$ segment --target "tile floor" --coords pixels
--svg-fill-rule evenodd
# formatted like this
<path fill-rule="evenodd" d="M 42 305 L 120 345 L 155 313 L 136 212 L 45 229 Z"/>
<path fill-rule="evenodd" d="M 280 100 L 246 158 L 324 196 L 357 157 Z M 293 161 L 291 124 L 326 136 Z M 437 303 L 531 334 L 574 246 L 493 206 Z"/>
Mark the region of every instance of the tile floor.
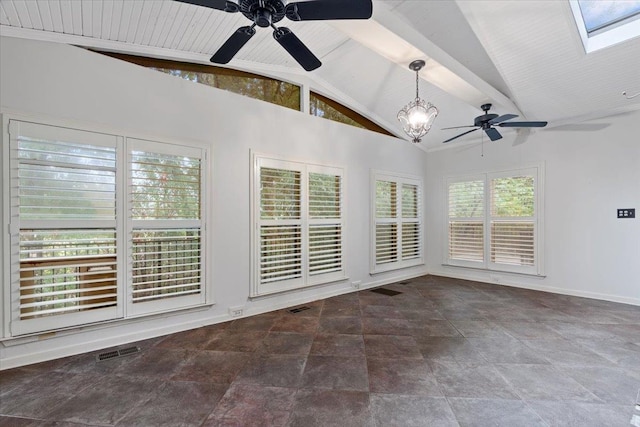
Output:
<path fill-rule="evenodd" d="M 96 363 L 96 352 L 0 372 L 0 426 L 68 426 L 91 425 L 140 426 L 534 426 L 629 426 L 640 384 L 640 307 L 437 277 L 427 276 L 384 287 L 402 293 L 391 297 L 366 290 L 308 304 L 309 309 L 294 314 L 283 310 L 140 342 L 141 353 Z"/>

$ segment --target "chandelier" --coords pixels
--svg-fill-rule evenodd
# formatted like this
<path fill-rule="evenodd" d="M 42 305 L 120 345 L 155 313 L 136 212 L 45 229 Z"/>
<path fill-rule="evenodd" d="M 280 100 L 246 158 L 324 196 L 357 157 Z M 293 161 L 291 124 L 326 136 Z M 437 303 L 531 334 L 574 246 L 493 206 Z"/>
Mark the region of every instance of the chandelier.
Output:
<path fill-rule="evenodd" d="M 405 133 L 412 138 L 412 142 L 419 143 L 424 136 L 428 133 L 438 113 L 437 108 L 430 103 L 419 98 L 419 79 L 418 72 L 425 66 L 425 61 L 421 60 L 414 60 L 408 67 L 416 73 L 416 98 L 401 109 L 398 113 L 397 117 Z"/>

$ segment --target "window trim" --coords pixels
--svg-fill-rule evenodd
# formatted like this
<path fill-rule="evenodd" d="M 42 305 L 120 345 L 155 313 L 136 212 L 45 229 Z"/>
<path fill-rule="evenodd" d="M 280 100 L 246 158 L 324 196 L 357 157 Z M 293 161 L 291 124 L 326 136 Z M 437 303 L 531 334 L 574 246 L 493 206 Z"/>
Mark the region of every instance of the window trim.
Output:
<path fill-rule="evenodd" d="M 370 273 L 371 275 L 412 267 L 423 265 L 425 264 L 425 249 L 424 238 L 425 234 L 424 207 L 424 185 L 422 177 L 414 175 L 378 170 L 372 169 L 370 172 Z M 398 188 L 396 198 L 397 211 L 394 223 L 398 225 L 396 229 L 398 252 L 398 257 L 397 261 L 389 262 L 382 264 L 376 264 L 376 232 L 377 220 L 376 211 L 377 181 L 380 180 L 395 182 Z M 402 225 L 403 221 L 402 212 L 402 184 L 408 184 L 417 186 L 418 199 L 417 208 L 418 210 L 417 221 L 410 221 L 419 224 L 419 249 L 420 253 L 418 257 L 406 260 L 402 260 Z M 389 221 L 385 219 L 382 223 L 388 223 Z"/>
<path fill-rule="evenodd" d="M 211 279 L 213 266 L 205 261 L 204 253 L 211 253 L 212 234 L 205 224 L 210 222 L 211 215 L 209 190 L 212 173 L 211 158 L 211 148 L 203 142 L 189 139 L 162 138 L 155 135 L 128 131 L 103 125 L 21 112 L 11 110 L 0 114 L 2 125 L 1 137 L 3 142 L 2 153 L 2 176 L 0 181 L 3 206 L 3 227 L 8 231 L 2 239 L 3 265 L 4 274 L 2 278 L 4 284 L 0 290 L 3 296 L 3 301 L 0 305 L 0 321 L 2 328 L 0 336 L 6 339 L 17 339 L 28 336 L 65 330 L 76 330 L 104 324 L 116 324 L 143 317 L 149 318 L 174 312 L 205 308 L 215 303 Z M 119 138 L 117 155 L 118 169 L 125 169 L 116 173 L 122 177 L 117 180 L 117 207 L 116 228 L 122 231 L 117 238 L 119 244 L 117 277 L 119 293 L 117 306 L 120 314 L 112 318 L 66 325 L 53 322 L 51 327 L 32 331 L 15 327 L 16 320 L 11 302 L 11 296 L 15 286 L 12 282 L 15 276 L 11 271 L 20 224 L 11 221 L 10 205 L 12 180 L 10 173 L 13 162 L 10 161 L 10 123 L 14 121 L 91 133 L 111 135 Z M 201 283 L 202 302 L 195 305 L 185 305 L 175 306 L 161 312 L 155 311 L 137 315 L 127 312 L 128 298 L 128 289 L 124 278 L 128 274 L 125 270 L 130 255 L 125 238 L 125 208 L 122 202 L 127 196 L 128 166 L 125 161 L 128 153 L 125 141 L 127 137 L 162 144 L 187 147 L 202 150 L 202 214 L 203 225 L 202 229 L 203 243 L 201 248 L 203 255 L 203 271 Z"/>
<path fill-rule="evenodd" d="M 346 241 L 345 237 L 346 223 L 346 172 L 344 167 L 299 161 L 252 151 L 251 156 L 252 162 L 250 182 L 250 220 L 251 224 L 250 243 L 251 282 L 249 297 L 256 298 L 290 291 L 294 291 L 324 284 L 343 281 L 348 279 L 346 272 Z M 283 281 L 276 281 L 266 284 L 260 284 L 260 211 L 261 202 L 260 195 L 260 168 L 266 163 L 270 167 L 301 171 L 300 220 L 283 220 L 282 222 L 299 222 L 301 226 L 301 258 L 302 277 Z M 324 173 L 337 173 L 341 178 L 341 217 L 338 222 L 341 226 L 341 257 L 342 269 L 339 271 L 315 275 L 311 275 L 309 269 L 309 235 L 310 225 L 317 221 L 309 217 L 309 202 L 308 179 L 309 173 Z"/>
<path fill-rule="evenodd" d="M 544 163 L 524 165 L 520 168 L 488 171 L 465 175 L 445 177 L 443 181 L 443 266 L 468 268 L 486 271 L 509 273 L 542 277 L 545 276 L 544 255 L 544 184 L 545 180 Z M 490 183 L 491 179 L 530 174 L 533 172 L 534 182 L 534 262 L 534 266 L 522 266 L 503 264 L 497 264 L 491 261 L 491 227 L 492 219 L 491 210 Z M 449 185 L 458 182 L 463 182 L 482 179 L 484 183 L 483 240 L 483 262 L 449 259 Z"/>

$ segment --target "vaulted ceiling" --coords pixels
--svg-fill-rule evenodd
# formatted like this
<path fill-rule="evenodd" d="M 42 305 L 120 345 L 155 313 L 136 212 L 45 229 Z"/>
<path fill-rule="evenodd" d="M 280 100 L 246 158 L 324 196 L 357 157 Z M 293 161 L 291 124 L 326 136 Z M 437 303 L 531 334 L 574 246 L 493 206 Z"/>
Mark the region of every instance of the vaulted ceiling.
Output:
<path fill-rule="evenodd" d="M 440 112 L 432 129 L 419 146 L 427 150 L 479 142 L 482 132 L 476 132 L 444 146 L 441 142 L 457 134 L 457 130 L 440 130 L 445 127 L 472 125 L 474 117 L 481 114 L 480 105 L 487 102 L 495 104 L 492 112 L 518 114 L 522 120 L 548 120 L 549 127 L 536 130 L 579 128 L 584 120 L 600 118 L 604 126 L 608 116 L 640 109 L 640 96 L 629 100 L 621 94 L 624 90 L 631 94 L 640 92 L 640 37 L 588 54 L 584 51 L 568 1 L 396 0 L 374 0 L 374 18 L 364 21 L 285 22 L 324 64 L 308 74 L 274 41 L 268 29 L 261 29 L 228 65 L 233 68 L 255 72 L 309 85 L 312 89 L 346 104 L 404 139 L 396 118 L 397 111 L 415 96 L 415 75 L 407 67 L 414 59 L 425 59 L 428 65 L 420 72 L 420 96 L 437 106 Z M 105 50 L 208 64 L 210 57 L 235 30 L 248 22 L 243 16 L 169 0 L 0 0 L 0 34 L 64 43 Z M 500 143 L 515 144 L 526 141 L 526 132 L 501 128 L 504 138 Z"/>

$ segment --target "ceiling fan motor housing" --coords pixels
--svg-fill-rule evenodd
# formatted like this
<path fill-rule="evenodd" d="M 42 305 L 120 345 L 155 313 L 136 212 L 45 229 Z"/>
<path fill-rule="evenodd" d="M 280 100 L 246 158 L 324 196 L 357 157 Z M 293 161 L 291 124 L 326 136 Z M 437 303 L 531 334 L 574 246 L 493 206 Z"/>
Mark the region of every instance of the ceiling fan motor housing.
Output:
<path fill-rule="evenodd" d="M 260 27 L 268 27 L 282 20 L 285 16 L 285 3 L 281 0 L 239 0 L 239 10 L 243 15 Z"/>
<path fill-rule="evenodd" d="M 491 126 L 489 122 L 489 121 L 494 119 L 498 117 L 500 115 L 496 114 L 485 114 L 480 116 L 479 116 L 474 119 L 474 126 L 477 126 L 483 128 L 483 129 L 488 128 Z"/>

